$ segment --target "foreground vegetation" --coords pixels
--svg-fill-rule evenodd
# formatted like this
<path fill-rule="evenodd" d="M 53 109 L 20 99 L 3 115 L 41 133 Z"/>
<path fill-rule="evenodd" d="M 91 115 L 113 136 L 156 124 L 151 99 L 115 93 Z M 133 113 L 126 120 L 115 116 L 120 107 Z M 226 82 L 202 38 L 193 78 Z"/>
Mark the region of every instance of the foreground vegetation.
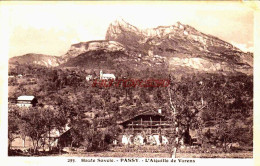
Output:
<path fill-rule="evenodd" d="M 183 132 L 177 134 L 185 139 L 185 144 L 191 144 L 189 130 L 193 129 L 198 131 L 198 138 L 203 147 L 215 146 L 221 148 L 222 152 L 227 152 L 229 143 L 237 143 L 242 147 L 253 147 L 253 77 L 241 74 L 225 76 L 220 74 L 198 73 L 191 75 L 183 75 L 180 77 L 165 69 L 154 69 L 148 68 L 141 71 L 129 70 L 121 70 L 114 72 L 118 78 L 125 78 L 145 79 L 149 78 L 164 79 L 169 79 L 171 84 L 166 88 L 158 88 L 150 87 L 144 88 L 106 87 L 93 87 L 91 81 L 86 81 L 85 78 L 87 74 L 97 75 L 95 70 L 70 69 L 52 68 L 48 68 L 32 65 L 18 65 L 10 70 L 10 74 L 15 75 L 22 74 L 34 79 L 35 83 L 29 82 L 23 78 L 14 78 L 9 80 L 9 85 L 13 87 L 14 91 L 9 93 L 9 98 L 15 98 L 21 95 L 35 95 L 38 99 L 38 107 L 22 110 L 10 104 L 9 109 L 9 127 L 8 134 L 10 146 L 13 140 L 17 137 L 30 137 L 34 143 L 35 154 L 42 144 L 40 142 L 47 140 L 49 131 L 53 129 L 62 130 L 66 123 L 71 128 L 72 146 L 86 148 L 86 151 L 94 151 L 101 155 L 98 151 L 106 151 L 123 127 L 116 125 L 117 121 L 126 119 L 135 115 L 140 111 L 162 109 L 164 115 L 170 119 L 174 120 L 178 120 L 178 126 Z M 174 119 L 172 115 L 172 106 L 179 112 Z M 174 144 L 171 139 L 169 144 Z M 51 144 L 48 141 L 43 144 Z"/>

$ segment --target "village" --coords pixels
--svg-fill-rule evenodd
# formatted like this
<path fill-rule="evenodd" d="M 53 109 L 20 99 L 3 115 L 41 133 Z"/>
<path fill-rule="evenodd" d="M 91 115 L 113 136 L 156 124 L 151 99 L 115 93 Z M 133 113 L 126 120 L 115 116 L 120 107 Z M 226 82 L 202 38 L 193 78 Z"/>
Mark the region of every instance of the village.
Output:
<path fill-rule="evenodd" d="M 173 132 L 172 121 L 164 115 L 162 113 L 162 109 L 159 108 L 158 110 L 150 110 L 142 112 L 122 121 L 117 121 L 116 124 L 123 127 L 122 131 L 113 142 L 114 145 L 122 144 L 123 145 L 139 145 L 137 146 L 152 145 L 157 146 L 164 145 L 168 145 L 169 141 L 166 135 Z M 65 148 L 71 146 L 71 138 L 69 138 L 70 126 L 69 128 L 67 123 L 62 133 L 56 129 L 53 129 L 47 137 L 52 140 L 51 144 L 52 148 L 59 147 Z M 36 96 L 23 95 L 14 100 L 9 100 L 15 105 L 22 109 L 28 109 L 31 107 L 36 107 L 38 102 Z M 33 145 L 29 138 L 25 137 L 23 139 L 19 138 L 16 138 L 12 145 L 13 148 L 17 147 L 21 147 L 24 149 L 29 148 Z M 91 81 L 98 78 L 100 80 L 115 80 L 116 76 L 113 74 L 103 74 L 102 70 L 100 70 L 99 77 L 94 78 L 91 74 L 86 76 L 86 81 Z M 197 137 L 192 138 L 192 146 L 201 146 L 197 141 Z M 86 111 L 85 115 L 91 118 L 95 116 L 93 113 L 87 113 Z M 184 145 L 184 137 L 181 141 L 181 144 Z M 21 78 L 23 77 L 21 74 L 16 77 Z M 15 76 L 11 76 L 12 79 Z M 46 147 L 47 150 L 50 147 Z"/>

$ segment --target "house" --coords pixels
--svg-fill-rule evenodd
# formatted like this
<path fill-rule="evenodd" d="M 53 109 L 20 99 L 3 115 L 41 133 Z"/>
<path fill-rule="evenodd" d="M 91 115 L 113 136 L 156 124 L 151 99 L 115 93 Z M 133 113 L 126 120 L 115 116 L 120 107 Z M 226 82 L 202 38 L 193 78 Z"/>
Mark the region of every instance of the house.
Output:
<path fill-rule="evenodd" d="M 22 95 L 24 96 L 19 96 L 17 99 L 17 105 L 20 107 L 27 107 L 36 106 L 37 102 L 37 100 L 34 96 L 30 96 Z"/>
<path fill-rule="evenodd" d="M 118 124 L 123 126 L 123 132 L 119 137 L 119 142 L 126 145 L 130 144 L 143 145 L 147 144 L 154 145 L 168 144 L 168 138 L 166 137 L 167 133 L 171 133 L 172 128 L 171 125 L 172 122 L 163 115 L 161 109 L 159 109 L 157 113 L 157 111 L 149 110 L 136 115 L 134 117 L 127 119 L 123 121 L 117 122 Z"/>
<path fill-rule="evenodd" d="M 46 141 L 48 142 L 50 138 L 51 146 L 52 147 L 56 147 L 60 145 L 58 145 L 59 143 L 60 137 L 65 133 L 70 130 L 70 126 L 69 128 L 67 123 L 64 128 L 60 129 L 59 130 L 55 128 L 50 131 L 50 132 L 51 133 L 46 136 L 48 137 Z"/>
<path fill-rule="evenodd" d="M 72 133 L 70 128 L 69 130 L 68 130 L 61 135 L 60 136 L 58 140 L 57 145 L 58 146 L 63 148 L 64 147 L 71 147 L 73 145 L 72 142 Z"/>
<path fill-rule="evenodd" d="M 115 80 L 116 78 L 114 74 L 103 74 L 102 69 L 100 72 L 100 80 L 102 80 L 107 79 L 105 80 L 111 79 Z"/>
<path fill-rule="evenodd" d="M 58 145 L 60 137 L 70 129 L 67 124 L 64 128 L 60 129 L 59 130 L 55 128 L 50 131 L 51 132 L 47 134 L 46 137 L 42 137 L 37 144 L 42 145 L 39 150 L 52 150 L 48 148 L 50 148 L 58 147 L 60 145 Z M 21 136 L 16 138 L 15 138 L 13 142 L 12 143 L 11 147 L 15 149 L 20 149 L 25 150 L 33 147 L 33 142 L 31 138 L 27 136 L 23 138 Z M 50 147 L 49 147 L 49 143 L 50 143 Z"/>
<path fill-rule="evenodd" d="M 87 75 L 86 78 L 87 81 L 89 81 L 93 79 L 93 76 L 91 75 Z"/>
<path fill-rule="evenodd" d="M 167 119 L 162 113 L 161 109 L 159 109 L 158 112 L 153 110 L 150 110 L 142 112 L 126 120 L 117 122 L 118 124 L 123 126 L 125 130 L 129 130 L 135 132 L 143 131 L 143 129 L 151 129 L 152 134 L 153 133 L 156 133 L 158 128 L 160 127 L 165 129 L 169 127 L 170 121 L 167 120 Z"/>

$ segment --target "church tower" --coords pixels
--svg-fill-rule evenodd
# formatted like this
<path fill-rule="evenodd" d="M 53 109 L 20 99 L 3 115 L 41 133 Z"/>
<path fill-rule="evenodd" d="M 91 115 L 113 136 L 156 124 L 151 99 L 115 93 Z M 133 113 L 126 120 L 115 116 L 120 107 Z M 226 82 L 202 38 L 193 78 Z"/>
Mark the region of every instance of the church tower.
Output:
<path fill-rule="evenodd" d="M 103 77 L 103 73 L 101 69 L 100 72 L 100 81 Z"/>

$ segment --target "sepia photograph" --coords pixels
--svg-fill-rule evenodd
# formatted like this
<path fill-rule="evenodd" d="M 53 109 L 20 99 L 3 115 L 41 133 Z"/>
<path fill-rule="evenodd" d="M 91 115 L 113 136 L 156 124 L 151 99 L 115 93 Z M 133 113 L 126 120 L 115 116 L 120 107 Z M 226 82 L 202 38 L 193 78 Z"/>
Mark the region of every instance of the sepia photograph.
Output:
<path fill-rule="evenodd" d="M 124 3 L 102 2 L 56 2 L 42 3 L 36 2 L 6 4 L 3 10 L 8 11 L 8 60 L 8 94 L 7 119 L 6 149 L 9 158 L 24 157 L 70 157 L 65 162 L 75 162 L 79 156 L 79 162 L 166 162 L 195 163 L 195 158 L 234 159 L 253 159 L 253 132 L 254 112 L 253 105 L 254 83 L 254 10 L 245 4 L 220 2 L 208 3 L 162 2 L 128 2 Z"/>

